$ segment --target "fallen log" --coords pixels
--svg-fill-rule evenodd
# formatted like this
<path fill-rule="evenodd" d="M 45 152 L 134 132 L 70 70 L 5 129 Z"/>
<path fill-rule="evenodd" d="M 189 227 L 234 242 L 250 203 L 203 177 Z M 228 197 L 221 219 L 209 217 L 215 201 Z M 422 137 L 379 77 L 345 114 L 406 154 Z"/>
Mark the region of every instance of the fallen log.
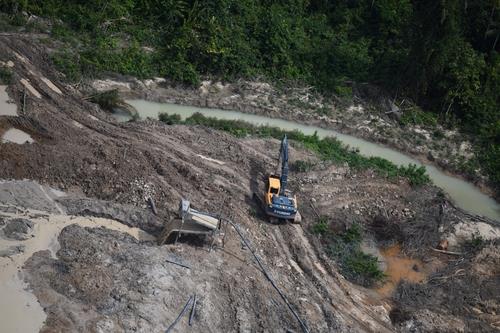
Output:
<path fill-rule="evenodd" d="M 451 255 L 464 255 L 464 253 L 455 252 L 442 250 L 436 249 L 431 247 L 431 250 L 441 253 Z"/>

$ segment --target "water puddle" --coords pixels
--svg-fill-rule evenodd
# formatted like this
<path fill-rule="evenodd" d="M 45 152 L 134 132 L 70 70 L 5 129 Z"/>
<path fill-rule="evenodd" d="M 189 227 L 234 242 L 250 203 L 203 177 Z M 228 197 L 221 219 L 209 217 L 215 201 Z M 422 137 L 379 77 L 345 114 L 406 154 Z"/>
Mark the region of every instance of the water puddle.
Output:
<path fill-rule="evenodd" d="M 109 229 L 127 233 L 139 240 L 155 240 L 154 237 L 137 228 L 132 228 L 116 221 L 102 218 L 77 217 L 62 215 L 49 215 L 40 211 L 47 216 L 31 220 L 35 223 L 34 230 L 34 238 L 23 241 L 0 239 L 0 251 L 12 246 L 25 245 L 24 253 L 13 255 L 9 258 L 0 256 L 0 322 L 2 332 L 38 332 L 44 324 L 46 316 L 36 297 L 27 290 L 27 285 L 23 282 L 21 270 L 26 260 L 30 258 L 35 252 L 48 249 L 54 257 L 59 248 L 57 238 L 63 228 L 74 223 L 86 227 L 104 227 Z"/>
<path fill-rule="evenodd" d="M 164 103 L 157 103 L 141 100 L 131 100 L 126 101 L 137 110 L 140 118 L 152 118 L 157 119 L 159 113 L 178 114 L 184 119 L 198 112 L 206 116 L 230 120 L 243 120 L 256 125 L 269 125 L 288 130 L 298 130 L 310 136 L 316 132 L 319 137 L 335 137 L 346 145 L 358 148 L 361 154 L 368 157 L 375 156 L 384 158 L 398 165 L 406 165 L 410 164 L 423 165 L 420 161 L 407 156 L 395 150 L 364 140 L 332 130 L 323 129 L 319 127 L 300 124 L 295 122 L 233 111 L 195 107 Z M 483 193 L 473 185 L 465 181 L 448 175 L 431 165 L 425 165 L 428 173 L 434 183 L 448 193 L 458 206 L 468 211 L 500 221 L 500 205 L 493 199 Z M 126 117 L 120 116 L 117 120 L 122 121 L 130 120 L 130 116 Z"/>
<path fill-rule="evenodd" d="M 0 86 L 0 116 L 17 116 L 17 108 L 16 104 L 11 102 L 6 90 L 8 86 Z"/>
<path fill-rule="evenodd" d="M 11 128 L 4 133 L 2 137 L 2 142 L 9 142 L 18 144 L 33 143 L 34 141 L 29 134 L 28 134 L 23 131 L 13 128 Z"/>
<path fill-rule="evenodd" d="M 381 254 L 384 259 L 385 267 L 386 281 L 383 286 L 375 290 L 384 297 L 389 297 L 395 289 L 400 281 L 404 280 L 415 283 L 420 283 L 426 278 L 427 274 L 425 271 L 423 262 L 419 260 L 406 257 L 401 253 L 402 252 L 399 244 L 381 250 Z"/>

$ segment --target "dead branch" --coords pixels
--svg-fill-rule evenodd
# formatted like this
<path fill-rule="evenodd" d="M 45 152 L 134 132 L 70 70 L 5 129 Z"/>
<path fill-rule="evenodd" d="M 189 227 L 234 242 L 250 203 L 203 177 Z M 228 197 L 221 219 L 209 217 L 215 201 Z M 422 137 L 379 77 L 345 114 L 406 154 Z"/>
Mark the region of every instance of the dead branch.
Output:
<path fill-rule="evenodd" d="M 441 253 L 451 255 L 464 255 L 463 253 L 448 251 L 436 249 L 431 247 L 431 250 Z"/>

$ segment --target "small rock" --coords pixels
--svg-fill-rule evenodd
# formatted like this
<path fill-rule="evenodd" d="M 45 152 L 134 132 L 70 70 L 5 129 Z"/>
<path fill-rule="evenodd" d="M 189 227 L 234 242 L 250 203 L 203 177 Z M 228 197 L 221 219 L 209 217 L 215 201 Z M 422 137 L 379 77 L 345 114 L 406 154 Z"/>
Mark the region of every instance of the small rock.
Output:
<path fill-rule="evenodd" d="M 26 240 L 32 237 L 32 233 L 34 225 L 34 223 L 29 220 L 21 218 L 17 218 L 9 220 L 3 230 L 6 237 L 17 240 Z"/>
<path fill-rule="evenodd" d="M 444 239 L 445 240 L 441 240 L 437 247 L 437 249 L 442 250 L 447 250 L 448 248 L 448 240 Z"/>
<path fill-rule="evenodd" d="M 13 246 L 10 246 L 10 247 L 6 249 L 0 250 L 0 257 L 9 257 L 17 254 L 24 253 L 25 249 L 25 246 L 23 245 L 17 245 Z"/>
<path fill-rule="evenodd" d="M 484 312 L 479 309 L 475 307 L 470 308 L 472 309 L 472 311 L 478 315 L 483 314 L 483 313 Z"/>
<path fill-rule="evenodd" d="M 432 151 L 429 151 L 427 155 L 427 159 L 430 161 L 435 161 L 436 158 L 435 157 Z"/>

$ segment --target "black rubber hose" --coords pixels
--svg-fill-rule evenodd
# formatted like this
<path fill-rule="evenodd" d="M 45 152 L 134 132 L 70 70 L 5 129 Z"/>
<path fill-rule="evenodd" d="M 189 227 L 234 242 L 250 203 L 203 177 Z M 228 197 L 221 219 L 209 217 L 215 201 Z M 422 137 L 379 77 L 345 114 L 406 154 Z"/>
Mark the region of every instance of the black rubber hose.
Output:
<path fill-rule="evenodd" d="M 183 316 L 191 302 L 193 298 L 193 296 L 190 296 L 190 297 L 182 310 L 174 321 L 167 329 L 165 332 L 166 333 L 170 333 L 172 329 L 173 329 L 180 319 Z"/>
<path fill-rule="evenodd" d="M 279 294 L 288 307 L 299 323 L 304 333 L 310 333 L 307 327 L 297 313 L 293 308 L 289 302 L 287 298 L 279 288 L 271 276 L 268 272 L 259 258 L 255 253 L 250 246 L 249 242 L 247 240 L 243 235 L 236 224 L 231 221 L 227 219 L 223 219 L 227 222 L 234 228 L 246 246 L 250 251 L 257 262 L 260 268 L 266 277 L 274 288 Z"/>

